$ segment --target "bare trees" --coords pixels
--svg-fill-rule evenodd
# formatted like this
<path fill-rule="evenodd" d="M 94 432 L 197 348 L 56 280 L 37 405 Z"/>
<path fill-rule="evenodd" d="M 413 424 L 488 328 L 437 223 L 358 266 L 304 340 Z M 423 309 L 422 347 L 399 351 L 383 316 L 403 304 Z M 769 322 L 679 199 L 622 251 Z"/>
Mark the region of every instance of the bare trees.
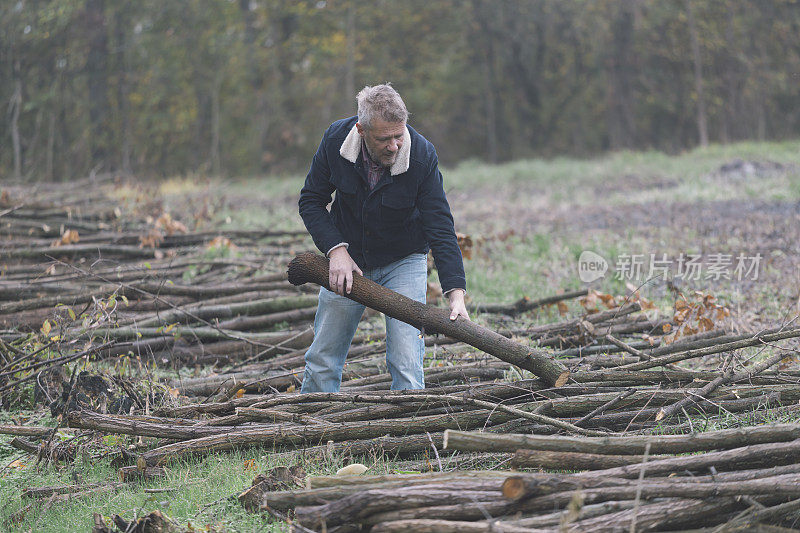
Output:
<path fill-rule="evenodd" d="M 434 141 L 445 164 L 475 156 L 494 161 L 552 153 L 594 153 L 608 149 L 677 149 L 714 142 L 791 137 L 800 132 L 800 96 L 793 76 L 800 68 L 800 50 L 796 38 L 800 14 L 790 1 L 727 3 L 704 0 L 668 0 L 663 2 L 474 0 L 388 3 L 241 0 L 237 2 L 109 2 L 105 0 L 62 0 L 58 2 L 6 2 L 0 8 L 0 94 L 5 112 L 0 124 L 0 176 L 68 178 L 96 168 L 129 170 L 140 173 L 172 174 L 193 171 L 240 174 L 303 168 L 324 126 L 355 110 L 353 94 L 361 85 L 391 80 L 408 100 L 413 125 Z"/>

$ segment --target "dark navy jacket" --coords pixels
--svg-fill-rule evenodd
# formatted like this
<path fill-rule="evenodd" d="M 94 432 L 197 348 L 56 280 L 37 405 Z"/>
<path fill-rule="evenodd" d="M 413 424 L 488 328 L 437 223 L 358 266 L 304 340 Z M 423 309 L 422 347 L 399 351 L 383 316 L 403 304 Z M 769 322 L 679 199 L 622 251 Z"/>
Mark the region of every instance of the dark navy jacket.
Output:
<path fill-rule="evenodd" d="M 411 127 L 407 127 L 402 148 L 389 172 L 385 172 L 374 188 L 370 190 L 360 154 L 361 139 L 354 126 L 358 117 L 350 117 L 333 123 L 326 131 L 313 160 L 299 199 L 299 212 L 317 247 L 325 254 L 338 243 L 349 243 L 348 253 L 362 270 L 386 265 L 414 253 L 425 253 L 432 249 L 443 291 L 458 288 L 467 289 L 461 253 L 457 243 L 452 215 L 444 192 L 442 176 L 438 168 L 438 158 L 433 145 Z M 329 212 L 326 208 L 335 189 L 336 195 Z"/>

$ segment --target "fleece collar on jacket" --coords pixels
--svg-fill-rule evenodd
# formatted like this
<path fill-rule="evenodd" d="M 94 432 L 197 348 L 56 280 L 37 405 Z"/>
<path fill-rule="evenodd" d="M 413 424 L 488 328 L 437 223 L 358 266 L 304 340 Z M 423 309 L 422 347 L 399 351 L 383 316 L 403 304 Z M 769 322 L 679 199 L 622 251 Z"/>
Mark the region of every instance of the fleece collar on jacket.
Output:
<path fill-rule="evenodd" d="M 392 165 L 390 169 L 391 176 L 402 174 L 408 170 L 410 162 L 411 138 L 408 128 L 406 126 L 403 136 L 402 146 L 399 151 L 396 161 Z M 355 163 L 360 153 L 361 145 L 361 137 L 357 130 L 357 127 L 354 125 L 343 142 L 340 151 L 340 155 L 352 163 Z"/>

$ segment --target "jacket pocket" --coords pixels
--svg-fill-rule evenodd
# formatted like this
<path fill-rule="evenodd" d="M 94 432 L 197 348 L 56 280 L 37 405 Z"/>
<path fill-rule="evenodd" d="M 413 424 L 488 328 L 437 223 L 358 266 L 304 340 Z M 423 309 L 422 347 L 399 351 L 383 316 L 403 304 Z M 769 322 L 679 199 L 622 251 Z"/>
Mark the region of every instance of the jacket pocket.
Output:
<path fill-rule="evenodd" d="M 336 188 L 336 200 L 342 209 L 351 213 L 356 219 L 360 219 L 361 217 L 356 184 L 346 177 L 338 175 L 334 175 L 330 177 L 331 184 Z"/>
<path fill-rule="evenodd" d="M 337 191 L 349 195 L 356 195 L 356 183 L 352 179 L 348 179 L 348 177 L 336 174 L 335 174 L 330 177 L 331 184 L 335 187 Z"/>
<path fill-rule="evenodd" d="M 411 196 L 383 193 L 381 199 L 381 219 L 384 224 L 391 226 L 402 226 L 411 217 L 415 203 L 415 199 Z"/>

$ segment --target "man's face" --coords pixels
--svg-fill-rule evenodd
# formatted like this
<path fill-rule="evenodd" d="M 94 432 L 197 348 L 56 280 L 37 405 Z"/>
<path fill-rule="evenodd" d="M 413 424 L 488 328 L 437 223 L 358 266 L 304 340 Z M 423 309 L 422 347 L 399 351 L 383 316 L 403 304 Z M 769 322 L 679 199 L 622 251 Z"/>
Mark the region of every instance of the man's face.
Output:
<path fill-rule="evenodd" d="M 373 161 L 385 167 L 389 167 L 396 161 L 398 153 L 403 143 L 403 137 L 406 127 L 405 122 L 388 122 L 378 118 L 372 120 L 371 128 L 365 128 L 359 123 L 356 124 L 358 132 L 364 140 L 370 157 Z"/>

